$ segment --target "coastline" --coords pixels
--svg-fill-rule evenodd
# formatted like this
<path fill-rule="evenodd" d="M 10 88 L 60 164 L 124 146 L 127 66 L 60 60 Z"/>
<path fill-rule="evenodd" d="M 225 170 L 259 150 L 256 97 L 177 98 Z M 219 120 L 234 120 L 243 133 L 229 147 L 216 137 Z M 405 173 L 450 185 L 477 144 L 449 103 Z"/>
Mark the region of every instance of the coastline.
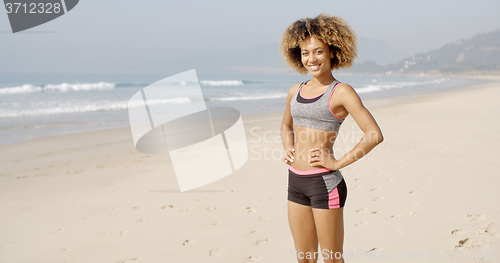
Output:
<path fill-rule="evenodd" d="M 134 150 L 130 128 L 122 128 L 44 137 L 20 143 L 0 146 L 0 198 L 1 211 L 0 262 L 132 262 L 136 260 L 147 262 L 183 261 L 222 262 L 295 262 L 290 257 L 293 244 L 286 217 L 286 165 L 282 163 L 279 130 L 282 112 L 243 116 L 249 150 L 249 158 L 246 164 L 232 175 L 195 190 L 179 193 L 173 169 L 166 156 L 143 154 Z M 432 93 L 365 100 L 365 104 L 377 120 L 386 140 L 363 159 L 342 170 L 349 192 L 344 214 L 345 226 L 345 252 L 355 251 L 356 262 L 374 262 L 366 256 L 377 253 L 422 252 L 422 261 L 431 261 L 431 253 L 438 252 L 439 259 L 454 248 L 475 250 L 500 249 L 500 209 L 492 201 L 500 197 L 496 188 L 498 167 L 498 138 L 500 106 L 494 101 L 500 94 L 500 83 L 496 81 L 469 87 L 460 87 Z M 348 117 L 342 127 L 335 148 L 340 153 L 352 148 L 361 133 L 352 118 Z M 454 262 L 471 262 L 454 254 Z"/>
<path fill-rule="evenodd" d="M 0 129 L 8 132 L 1 135 L 2 139 L 0 146 L 5 145 L 17 144 L 23 142 L 32 140 L 43 137 L 48 137 L 104 130 L 109 130 L 125 128 L 130 128 L 124 124 L 129 122 L 126 111 L 110 111 L 105 113 L 108 119 L 107 122 L 97 121 L 88 121 L 85 116 L 76 115 L 78 119 L 82 118 L 82 122 L 72 122 L 68 117 L 64 117 L 59 122 L 49 121 L 38 123 L 34 123 L 30 120 L 16 121 L 12 122 L 12 119 L 7 119 L 7 123 L 13 122 Z M 457 83 L 433 87 L 427 87 L 421 86 L 422 89 L 412 89 L 406 90 L 395 89 L 391 92 L 386 90 L 376 90 L 379 92 L 365 92 L 364 87 L 360 91 L 360 95 L 364 103 L 372 101 L 377 105 L 384 105 L 393 101 L 410 99 L 419 97 L 421 95 L 438 93 L 444 90 L 462 88 L 467 85 L 465 80 L 463 83 Z M 480 82 L 491 82 L 498 81 L 492 75 L 485 78 L 469 76 L 453 76 L 452 79 L 474 79 L 472 85 L 482 84 Z M 246 116 L 263 114 L 261 110 L 254 112 L 243 109 L 242 115 Z M 274 107 L 273 111 L 266 113 L 272 113 L 281 112 L 281 107 L 278 108 Z M 407 75 L 411 77 L 432 77 L 421 75 Z M 109 113 L 114 115 L 115 120 L 110 122 Z M 376 77 L 382 77 L 385 75 L 375 75 L 366 75 L 367 76 Z M 224 105 L 226 106 L 238 108 L 239 105 Z M 337 74 L 340 76 L 349 76 L 353 74 Z M 270 101 L 267 103 L 276 104 L 276 102 Z M 445 77 L 443 76 L 432 76 L 435 77 Z M 53 118 L 58 118 L 55 114 Z M 378 81 L 371 79 L 376 83 Z M 45 118 L 43 115 L 39 118 Z M 259 104 L 258 107 L 263 107 Z"/>
<path fill-rule="evenodd" d="M 340 76 L 343 75 L 349 76 L 350 75 L 359 75 L 364 76 L 362 75 L 377 76 L 393 76 L 416 77 L 434 77 L 457 78 L 482 79 L 495 81 L 500 80 L 500 71 L 475 71 L 453 72 L 449 73 L 437 72 L 431 72 L 433 71 L 418 73 L 411 73 L 393 72 L 389 73 L 385 72 L 386 73 L 378 72 L 379 73 L 373 72 L 366 73 L 358 72 L 352 72 L 346 71 L 348 72 L 341 72 L 336 74 Z"/>

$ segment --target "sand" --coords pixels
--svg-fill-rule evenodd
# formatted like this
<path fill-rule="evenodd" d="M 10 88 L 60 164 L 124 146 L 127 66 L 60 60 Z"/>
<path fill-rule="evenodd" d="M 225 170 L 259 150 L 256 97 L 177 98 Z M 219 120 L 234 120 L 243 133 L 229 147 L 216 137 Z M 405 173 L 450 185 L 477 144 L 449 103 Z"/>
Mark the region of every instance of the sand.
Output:
<path fill-rule="evenodd" d="M 249 158 L 246 164 L 230 176 L 200 188 L 180 193 L 169 156 L 144 154 L 135 150 L 129 128 L 90 132 L 41 138 L 17 144 L 0 146 L 0 262 L 256 262 L 294 262 L 293 243 L 286 216 L 287 167 L 281 160 L 283 151 L 279 138 L 281 113 L 243 116 L 249 150 Z M 390 259 L 395 262 L 498 262 L 500 246 L 500 208 L 496 202 L 500 199 L 499 183 L 500 107 L 500 82 L 491 83 L 423 95 L 364 101 L 383 130 L 385 140 L 366 157 L 342 170 L 348 187 L 348 198 L 344 209 L 345 239 L 344 249 L 346 262 L 376 262 Z M 352 147 L 362 134 L 349 116 L 342 127 L 336 146 L 338 156 Z"/>

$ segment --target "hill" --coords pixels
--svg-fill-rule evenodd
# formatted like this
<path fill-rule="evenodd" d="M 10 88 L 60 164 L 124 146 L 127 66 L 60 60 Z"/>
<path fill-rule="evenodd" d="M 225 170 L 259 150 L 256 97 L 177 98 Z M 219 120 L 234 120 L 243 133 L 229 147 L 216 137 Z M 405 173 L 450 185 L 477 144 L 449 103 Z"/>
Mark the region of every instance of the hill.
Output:
<path fill-rule="evenodd" d="M 392 64 L 380 65 L 392 61 L 397 61 L 398 54 L 392 49 L 386 46 L 383 41 L 360 37 L 358 48 L 359 57 L 352 68 L 340 71 L 344 73 L 370 74 L 451 74 L 475 71 L 500 73 L 500 28 L 494 31 L 478 34 L 470 38 L 445 45 L 439 49 L 409 57 Z M 287 68 L 279 50 L 279 42 L 274 42 L 240 50 L 215 50 L 208 52 L 191 52 L 183 53 L 177 57 L 168 59 L 160 57 L 157 61 L 151 61 L 146 65 L 140 67 L 153 71 L 167 71 L 175 67 L 175 72 L 196 68 L 199 72 L 218 73 L 224 72 L 259 73 L 288 73 L 294 70 Z"/>
<path fill-rule="evenodd" d="M 410 58 L 405 59 L 401 61 L 396 65 L 396 69 L 414 73 L 424 71 L 438 71 L 443 73 L 450 72 L 470 71 L 472 70 L 483 71 L 500 70 L 500 29 L 491 32 L 478 34 L 468 39 L 456 41 L 455 43 L 445 45 L 439 49 L 423 54 L 418 54 Z"/>
<path fill-rule="evenodd" d="M 411 57 L 404 59 L 397 63 L 386 66 L 382 66 L 378 65 L 372 61 L 367 61 L 363 63 L 355 65 L 349 72 L 362 73 L 410 74 L 457 73 L 475 71 L 500 71 L 500 29 L 489 32 L 484 32 L 467 39 L 457 41 L 453 43 L 445 45 L 439 49 L 424 53 L 417 54 Z"/>

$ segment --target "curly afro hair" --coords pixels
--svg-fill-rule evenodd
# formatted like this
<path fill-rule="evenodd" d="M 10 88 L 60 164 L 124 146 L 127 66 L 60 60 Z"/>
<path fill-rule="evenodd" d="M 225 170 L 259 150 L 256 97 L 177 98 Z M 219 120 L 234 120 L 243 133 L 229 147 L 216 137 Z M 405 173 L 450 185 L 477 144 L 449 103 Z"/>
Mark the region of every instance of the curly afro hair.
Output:
<path fill-rule="evenodd" d="M 282 55 L 286 60 L 287 65 L 294 68 L 298 72 L 302 74 L 307 74 L 307 70 L 303 65 L 301 61 L 301 50 L 300 45 L 302 41 L 311 36 L 313 36 L 327 44 L 335 55 L 331 60 L 331 69 L 348 68 L 352 65 L 354 60 L 357 56 L 356 51 L 356 43 L 357 37 L 350 27 L 342 18 L 321 13 L 318 17 L 312 18 L 300 19 L 293 23 L 284 33 L 281 39 L 281 44 L 280 48 Z"/>

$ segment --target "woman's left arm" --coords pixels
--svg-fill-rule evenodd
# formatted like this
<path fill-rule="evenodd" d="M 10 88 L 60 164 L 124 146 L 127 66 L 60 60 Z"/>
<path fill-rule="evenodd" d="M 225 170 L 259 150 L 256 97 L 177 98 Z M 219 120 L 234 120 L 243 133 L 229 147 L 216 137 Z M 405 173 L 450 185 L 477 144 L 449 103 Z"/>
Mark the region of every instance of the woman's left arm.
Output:
<path fill-rule="evenodd" d="M 315 148 L 311 149 L 311 156 L 310 160 L 311 166 L 318 166 L 327 168 L 333 170 L 337 170 L 347 166 L 361 158 L 369 152 L 376 146 L 383 141 L 383 135 L 378 125 L 372 115 L 363 105 L 358 95 L 350 85 L 342 83 L 337 85 L 335 92 L 335 102 L 341 105 L 353 118 L 363 132 L 363 135 L 360 141 L 348 152 L 339 159 L 338 160 L 334 159 L 332 151 L 327 151 L 323 149 Z"/>

